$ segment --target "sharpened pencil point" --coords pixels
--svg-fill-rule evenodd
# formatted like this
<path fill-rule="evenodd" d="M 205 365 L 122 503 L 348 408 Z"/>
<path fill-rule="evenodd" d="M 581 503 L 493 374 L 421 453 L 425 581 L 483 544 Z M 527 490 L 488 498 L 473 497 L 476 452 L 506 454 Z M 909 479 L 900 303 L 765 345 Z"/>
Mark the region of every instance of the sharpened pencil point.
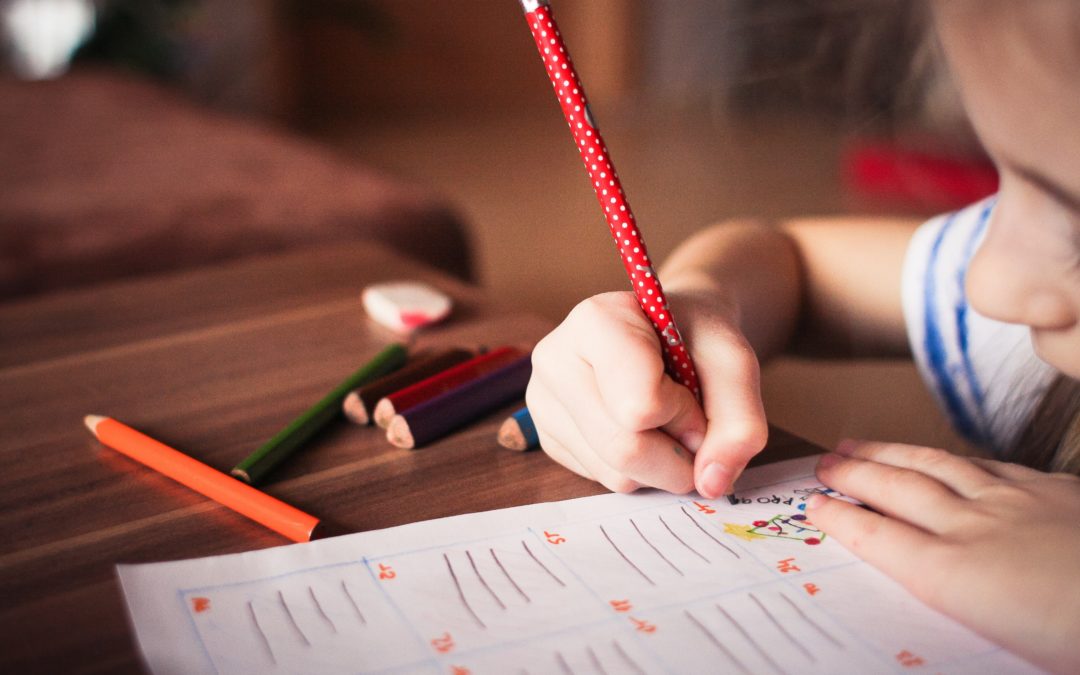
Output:
<path fill-rule="evenodd" d="M 398 448 L 411 449 L 415 449 L 415 441 L 407 420 L 402 415 L 395 415 L 387 426 L 387 438 L 391 444 Z"/>
<path fill-rule="evenodd" d="M 345 416 L 354 423 L 360 425 L 368 425 L 371 421 L 371 419 L 361 397 L 357 392 L 353 391 L 346 396 L 342 404 L 342 409 Z"/>
<path fill-rule="evenodd" d="M 519 425 L 517 421 L 512 418 L 508 418 L 501 425 L 497 433 L 497 440 L 498 444 L 507 449 L 518 451 L 523 451 L 527 449 L 527 443 Z"/>
<path fill-rule="evenodd" d="M 96 430 L 99 423 L 107 419 L 105 416 L 89 414 L 84 417 L 84 424 L 95 436 L 97 435 Z"/>
<path fill-rule="evenodd" d="M 395 415 L 395 411 L 393 403 L 384 397 L 376 403 L 373 416 L 376 424 L 380 427 L 386 429 Z"/>

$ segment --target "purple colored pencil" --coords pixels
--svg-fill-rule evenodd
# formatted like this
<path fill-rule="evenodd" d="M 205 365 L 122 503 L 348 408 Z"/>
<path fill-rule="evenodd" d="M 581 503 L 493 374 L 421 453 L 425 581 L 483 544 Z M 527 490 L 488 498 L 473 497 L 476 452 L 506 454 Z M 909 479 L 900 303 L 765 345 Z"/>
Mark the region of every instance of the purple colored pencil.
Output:
<path fill-rule="evenodd" d="M 412 449 L 428 443 L 513 401 L 523 398 L 531 373 L 531 355 L 525 355 L 494 371 L 395 415 L 387 430 L 388 440 L 397 447 Z"/>

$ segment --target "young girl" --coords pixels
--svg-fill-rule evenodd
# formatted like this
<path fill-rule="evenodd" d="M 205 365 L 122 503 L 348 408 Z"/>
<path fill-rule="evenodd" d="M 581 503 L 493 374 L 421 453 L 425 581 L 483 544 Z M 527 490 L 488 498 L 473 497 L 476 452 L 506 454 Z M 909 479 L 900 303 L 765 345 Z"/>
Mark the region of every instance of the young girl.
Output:
<path fill-rule="evenodd" d="M 960 430 L 1005 460 L 1023 461 L 1055 474 L 1004 461 L 962 458 L 937 449 L 847 440 L 817 464 L 822 482 L 873 507 L 874 512 L 818 495 L 808 504 L 813 522 L 857 554 L 895 578 L 925 602 L 1046 669 L 1080 673 L 1080 596 L 1073 577 L 1080 563 L 1080 480 L 1074 475 L 1080 466 L 1080 62 L 1080 3 L 1064 0 L 930 0 L 933 23 L 976 130 L 999 170 L 1002 182 L 997 197 L 916 228 L 901 222 L 801 221 L 778 228 L 752 223 L 729 224 L 701 232 L 676 251 L 660 274 L 701 378 L 703 403 L 664 375 L 657 337 L 630 293 L 610 293 L 587 299 L 537 346 L 527 398 L 546 453 L 568 468 L 622 493 L 645 485 L 683 494 L 695 488 L 706 497 L 722 496 L 766 440 L 767 428 L 759 391 L 759 361 L 787 349 L 829 346 L 854 355 L 914 353 L 926 380 Z"/>

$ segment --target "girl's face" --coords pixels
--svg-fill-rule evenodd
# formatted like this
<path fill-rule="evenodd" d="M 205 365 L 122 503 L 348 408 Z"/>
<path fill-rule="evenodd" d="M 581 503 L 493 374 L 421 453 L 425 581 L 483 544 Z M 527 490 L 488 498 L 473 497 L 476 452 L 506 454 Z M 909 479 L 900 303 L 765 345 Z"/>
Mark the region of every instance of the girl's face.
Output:
<path fill-rule="evenodd" d="M 935 20 L 942 43 L 974 127 L 999 170 L 1002 184 L 987 234 L 967 273 L 967 289 L 972 306 L 982 314 L 999 320 L 1028 325 L 1039 357 L 1074 378 L 1080 378 L 1080 3 L 1073 0 L 941 0 L 934 4 Z"/>

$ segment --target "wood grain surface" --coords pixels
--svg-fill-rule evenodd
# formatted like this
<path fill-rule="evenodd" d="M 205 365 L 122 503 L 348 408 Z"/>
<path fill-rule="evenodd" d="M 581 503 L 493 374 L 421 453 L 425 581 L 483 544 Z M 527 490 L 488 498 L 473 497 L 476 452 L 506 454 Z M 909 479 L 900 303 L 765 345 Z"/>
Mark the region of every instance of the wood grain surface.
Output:
<path fill-rule="evenodd" d="M 81 422 L 86 413 L 110 415 L 224 472 L 396 337 L 365 318 L 358 297 L 368 283 L 404 278 L 425 280 L 453 296 L 457 306 L 451 320 L 420 335 L 415 346 L 438 347 L 512 344 L 529 349 L 552 325 L 531 315 L 500 313 L 475 289 L 376 247 L 353 245 L 255 259 L 213 268 L 63 293 L 0 307 L 0 535 L 0 672 L 127 672 L 141 670 L 115 574 L 115 564 L 170 560 L 258 549 L 287 543 L 283 538 L 96 443 Z M 542 453 L 511 453 L 495 443 L 498 425 L 519 403 L 417 451 L 392 448 L 379 428 L 334 424 L 272 477 L 265 490 L 349 533 L 439 517 L 602 493 L 604 489 L 557 466 Z M 814 451 L 811 445 L 774 429 L 768 456 L 775 458 Z"/>

